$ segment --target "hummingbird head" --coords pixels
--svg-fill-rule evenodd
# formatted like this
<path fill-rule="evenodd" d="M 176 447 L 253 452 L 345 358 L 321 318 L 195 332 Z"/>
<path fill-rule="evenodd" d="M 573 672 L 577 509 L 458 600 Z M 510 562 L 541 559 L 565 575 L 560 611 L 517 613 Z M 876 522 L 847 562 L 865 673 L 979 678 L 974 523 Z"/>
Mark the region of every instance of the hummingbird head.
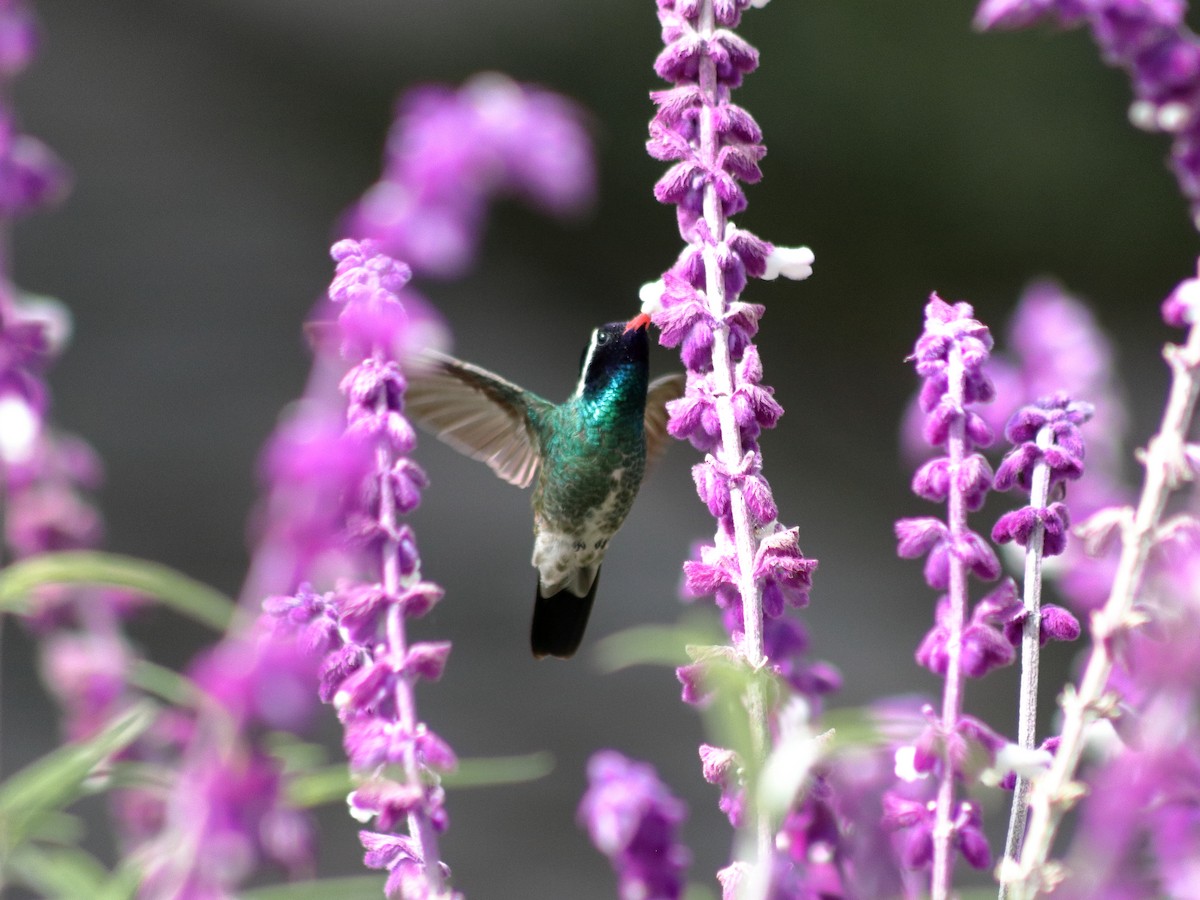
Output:
<path fill-rule="evenodd" d="M 615 322 L 606 324 L 595 329 L 581 358 L 580 377 L 580 393 L 590 394 L 603 388 L 622 372 L 627 371 L 641 376 L 643 383 L 647 377 L 649 360 L 648 316 L 640 315 L 628 322 Z"/>

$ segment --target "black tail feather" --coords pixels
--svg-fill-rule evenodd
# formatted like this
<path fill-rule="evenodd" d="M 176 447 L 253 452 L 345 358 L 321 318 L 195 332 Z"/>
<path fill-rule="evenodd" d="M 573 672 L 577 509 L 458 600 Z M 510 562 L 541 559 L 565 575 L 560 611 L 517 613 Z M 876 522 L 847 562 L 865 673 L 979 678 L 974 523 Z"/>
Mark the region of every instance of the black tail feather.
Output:
<path fill-rule="evenodd" d="M 542 596 L 540 585 L 536 592 L 531 631 L 531 646 L 534 657 L 540 659 L 548 655 L 566 659 L 572 656 L 578 649 L 582 641 L 592 607 L 599 579 L 598 571 L 590 589 L 585 597 L 578 597 L 564 589 L 548 598 Z"/>

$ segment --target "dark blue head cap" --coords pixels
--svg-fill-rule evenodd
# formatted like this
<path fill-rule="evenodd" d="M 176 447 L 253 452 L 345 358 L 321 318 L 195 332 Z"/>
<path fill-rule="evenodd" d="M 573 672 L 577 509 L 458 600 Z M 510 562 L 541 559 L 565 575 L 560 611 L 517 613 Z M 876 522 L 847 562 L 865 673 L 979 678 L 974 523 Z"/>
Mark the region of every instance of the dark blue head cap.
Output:
<path fill-rule="evenodd" d="M 650 320 L 647 315 L 642 314 L 627 322 L 614 322 L 601 326 L 594 331 L 589 345 L 585 348 L 581 361 L 581 374 L 584 392 L 592 392 L 604 386 L 615 376 L 618 370 L 632 368 L 645 379 L 648 372 L 649 351 L 648 326 Z"/>

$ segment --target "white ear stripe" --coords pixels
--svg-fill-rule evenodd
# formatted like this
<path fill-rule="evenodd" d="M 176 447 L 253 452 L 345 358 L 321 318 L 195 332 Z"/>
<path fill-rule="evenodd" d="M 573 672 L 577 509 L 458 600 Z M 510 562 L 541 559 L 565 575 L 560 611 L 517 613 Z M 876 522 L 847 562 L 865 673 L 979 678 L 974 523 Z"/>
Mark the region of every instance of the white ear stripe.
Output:
<path fill-rule="evenodd" d="M 577 387 L 573 397 L 580 397 L 583 391 L 587 373 L 589 369 L 597 347 L 598 337 L 602 329 L 597 327 L 592 333 L 589 345 L 584 358 L 580 371 Z"/>

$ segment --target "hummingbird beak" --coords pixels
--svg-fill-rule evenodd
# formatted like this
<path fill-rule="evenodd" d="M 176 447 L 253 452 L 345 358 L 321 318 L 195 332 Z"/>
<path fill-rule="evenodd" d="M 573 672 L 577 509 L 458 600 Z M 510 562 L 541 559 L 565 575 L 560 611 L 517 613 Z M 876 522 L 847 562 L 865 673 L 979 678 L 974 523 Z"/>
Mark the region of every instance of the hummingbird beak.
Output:
<path fill-rule="evenodd" d="M 640 313 L 628 322 L 625 328 L 625 334 L 632 330 L 648 327 L 651 320 L 649 315 L 645 313 Z"/>

